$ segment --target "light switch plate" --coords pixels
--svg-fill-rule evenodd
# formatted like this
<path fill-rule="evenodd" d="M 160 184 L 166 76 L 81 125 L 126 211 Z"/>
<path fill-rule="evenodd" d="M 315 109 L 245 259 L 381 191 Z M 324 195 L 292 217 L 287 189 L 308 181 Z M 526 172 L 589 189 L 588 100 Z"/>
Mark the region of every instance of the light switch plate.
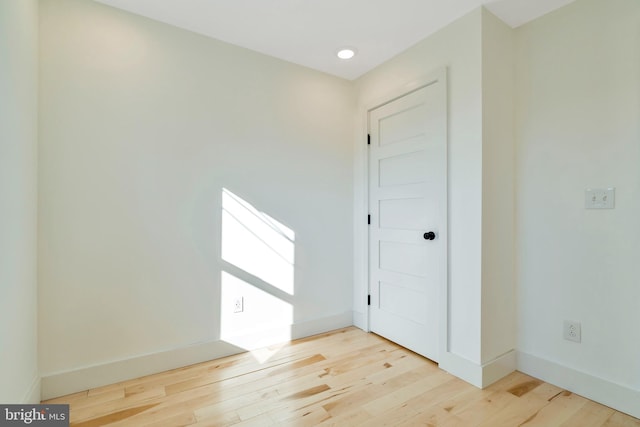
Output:
<path fill-rule="evenodd" d="M 585 191 L 585 209 L 613 209 L 615 205 L 615 188 L 612 187 L 608 188 L 587 188 Z"/>

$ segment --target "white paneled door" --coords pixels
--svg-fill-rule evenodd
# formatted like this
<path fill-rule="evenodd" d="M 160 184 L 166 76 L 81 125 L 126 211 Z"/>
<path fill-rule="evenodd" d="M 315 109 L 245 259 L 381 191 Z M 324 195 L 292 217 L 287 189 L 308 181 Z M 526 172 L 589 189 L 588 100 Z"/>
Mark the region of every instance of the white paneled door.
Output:
<path fill-rule="evenodd" d="M 369 210 L 370 214 L 369 243 L 370 330 L 435 361 L 439 359 L 441 297 L 446 288 L 447 150 L 446 82 L 441 79 L 436 79 L 422 87 L 369 111 Z"/>

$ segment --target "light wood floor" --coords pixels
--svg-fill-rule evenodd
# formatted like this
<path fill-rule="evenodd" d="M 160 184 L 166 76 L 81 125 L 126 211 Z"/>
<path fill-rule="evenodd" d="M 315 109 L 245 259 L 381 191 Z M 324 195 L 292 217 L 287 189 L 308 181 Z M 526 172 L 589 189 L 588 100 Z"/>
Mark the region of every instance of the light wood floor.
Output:
<path fill-rule="evenodd" d="M 435 364 L 375 335 L 364 333 L 354 327 L 293 342 L 276 351 L 270 359 L 261 364 L 250 352 L 82 392 L 44 402 L 71 404 L 71 426 L 273 426 L 325 426 L 485 426 L 489 427 L 512 426 L 568 426 L 583 427 L 640 426 L 639 420 L 518 372 L 512 374 L 482 391 L 441 370 Z M 275 347 L 260 354 L 261 358 Z"/>

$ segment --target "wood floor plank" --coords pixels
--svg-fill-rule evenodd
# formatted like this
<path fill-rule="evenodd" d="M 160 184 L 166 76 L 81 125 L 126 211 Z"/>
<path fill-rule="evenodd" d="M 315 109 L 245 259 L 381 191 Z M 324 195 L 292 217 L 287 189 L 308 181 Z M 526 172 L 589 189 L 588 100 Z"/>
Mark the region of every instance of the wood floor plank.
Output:
<path fill-rule="evenodd" d="M 483 422 L 477 425 L 480 427 L 510 426 L 520 426 L 528 422 L 543 408 L 550 403 L 549 401 L 540 396 L 529 393 L 521 397 L 513 396 L 517 398 L 504 408 L 489 417 Z"/>
<path fill-rule="evenodd" d="M 551 384 L 547 383 L 543 383 L 537 387 L 529 392 L 533 395 L 537 395 L 545 398 L 548 402 L 559 396 L 566 390 Z"/>
<path fill-rule="evenodd" d="M 520 425 L 528 427 L 554 427 L 559 426 L 576 413 L 583 407 L 588 400 L 572 393 L 566 392 L 554 399 L 530 417 Z"/>
<path fill-rule="evenodd" d="M 464 394 L 459 398 L 455 399 L 457 406 L 444 406 L 445 410 L 451 408 L 450 412 L 455 415 L 460 419 L 466 422 L 471 423 L 480 424 L 488 419 L 493 415 L 499 413 L 515 402 L 518 398 L 512 394 L 504 391 L 497 391 L 487 395 L 482 395 L 479 399 L 475 399 L 471 396 L 476 393 L 471 392 Z M 448 400 L 445 404 L 449 404 Z"/>
<path fill-rule="evenodd" d="M 563 423 L 560 425 L 563 427 L 602 427 L 607 421 L 615 412 L 615 410 L 592 401 L 587 401 L 581 410 L 574 414 Z"/>
<path fill-rule="evenodd" d="M 148 404 L 150 403 L 159 404 L 165 396 L 164 391 L 160 388 L 156 388 L 145 392 L 131 395 L 127 397 L 124 390 L 121 390 L 122 397 L 98 403 L 92 401 L 87 405 L 82 405 L 82 402 L 70 405 L 70 410 L 74 415 L 74 419 L 84 421 L 96 418 L 102 416 L 106 416 L 110 413 L 117 411 L 126 410 L 137 407 L 144 403 Z M 117 392 L 115 390 L 92 397 L 98 399 L 102 396 Z M 92 396 L 86 399 L 91 400 Z"/>
<path fill-rule="evenodd" d="M 109 414 L 93 418 L 89 420 L 81 422 L 70 422 L 71 426 L 76 427 L 99 427 L 110 424 L 130 418 L 155 406 L 157 404 L 149 404 L 109 413 Z"/>
<path fill-rule="evenodd" d="M 468 424 L 454 415 L 446 411 L 439 407 L 432 407 L 425 411 L 420 411 L 416 414 L 406 419 L 400 421 L 396 423 L 395 420 L 393 422 L 382 424 L 384 425 L 401 427 L 426 426 L 451 427 L 472 426 L 476 424 Z"/>
<path fill-rule="evenodd" d="M 124 389 L 121 388 L 117 389 L 113 389 L 103 393 L 97 394 L 93 394 L 89 395 L 87 391 L 85 398 L 69 400 L 68 402 L 74 410 L 78 410 L 84 408 L 89 408 L 95 406 L 102 406 L 110 402 L 120 400 L 125 398 L 125 393 Z"/>
<path fill-rule="evenodd" d="M 640 420 L 621 413 L 616 411 L 605 423 L 602 427 L 640 427 Z"/>
<path fill-rule="evenodd" d="M 414 377 L 416 381 L 403 385 L 396 389 L 389 388 L 384 394 L 373 400 L 363 405 L 363 409 L 375 416 L 379 416 L 391 411 L 401 408 L 404 403 L 414 398 L 423 394 L 427 390 L 431 390 L 440 385 L 446 381 L 450 380 L 450 376 L 445 373 L 427 376 L 426 378 Z"/>
<path fill-rule="evenodd" d="M 319 407 L 314 409 L 301 412 L 294 412 L 291 416 L 286 419 L 282 420 L 275 420 L 277 424 L 284 425 L 294 424 L 294 425 L 302 427 L 311 427 L 320 425 L 322 422 L 327 420 L 331 418 L 331 415 L 326 412 L 322 407 Z"/>
<path fill-rule="evenodd" d="M 89 391 L 85 390 L 80 392 L 51 399 L 45 401 L 50 404 L 70 404 L 74 402 L 80 402 L 86 400 Z"/>
<path fill-rule="evenodd" d="M 330 426 L 334 427 L 349 426 L 370 425 L 374 425 L 375 420 L 372 415 L 361 409 L 356 409 L 337 416 L 333 416 L 322 422 L 317 425 L 326 427 Z"/>
<path fill-rule="evenodd" d="M 44 403 L 70 403 L 71 425 L 84 427 L 99 426 L 123 427 L 132 426 L 217 426 L 398 426 L 549 427 L 640 427 L 639 420 L 522 373 L 516 371 L 482 391 L 439 369 L 436 364 L 376 335 L 366 333 L 353 327 L 266 348 L 252 353 L 248 352 L 52 399 Z"/>

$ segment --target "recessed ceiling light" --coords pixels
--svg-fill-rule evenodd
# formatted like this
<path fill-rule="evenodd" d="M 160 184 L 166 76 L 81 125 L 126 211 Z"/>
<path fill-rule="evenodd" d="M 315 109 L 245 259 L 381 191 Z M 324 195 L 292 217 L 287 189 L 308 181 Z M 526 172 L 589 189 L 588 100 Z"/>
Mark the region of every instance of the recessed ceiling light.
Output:
<path fill-rule="evenodd" d="M 336 54 L 340 59 L 346 59 L 344 60 L 350 59 L 354 57 L 356 53 L 355 49 L 350 47 L 346 47 L 338 50 Z"/>

